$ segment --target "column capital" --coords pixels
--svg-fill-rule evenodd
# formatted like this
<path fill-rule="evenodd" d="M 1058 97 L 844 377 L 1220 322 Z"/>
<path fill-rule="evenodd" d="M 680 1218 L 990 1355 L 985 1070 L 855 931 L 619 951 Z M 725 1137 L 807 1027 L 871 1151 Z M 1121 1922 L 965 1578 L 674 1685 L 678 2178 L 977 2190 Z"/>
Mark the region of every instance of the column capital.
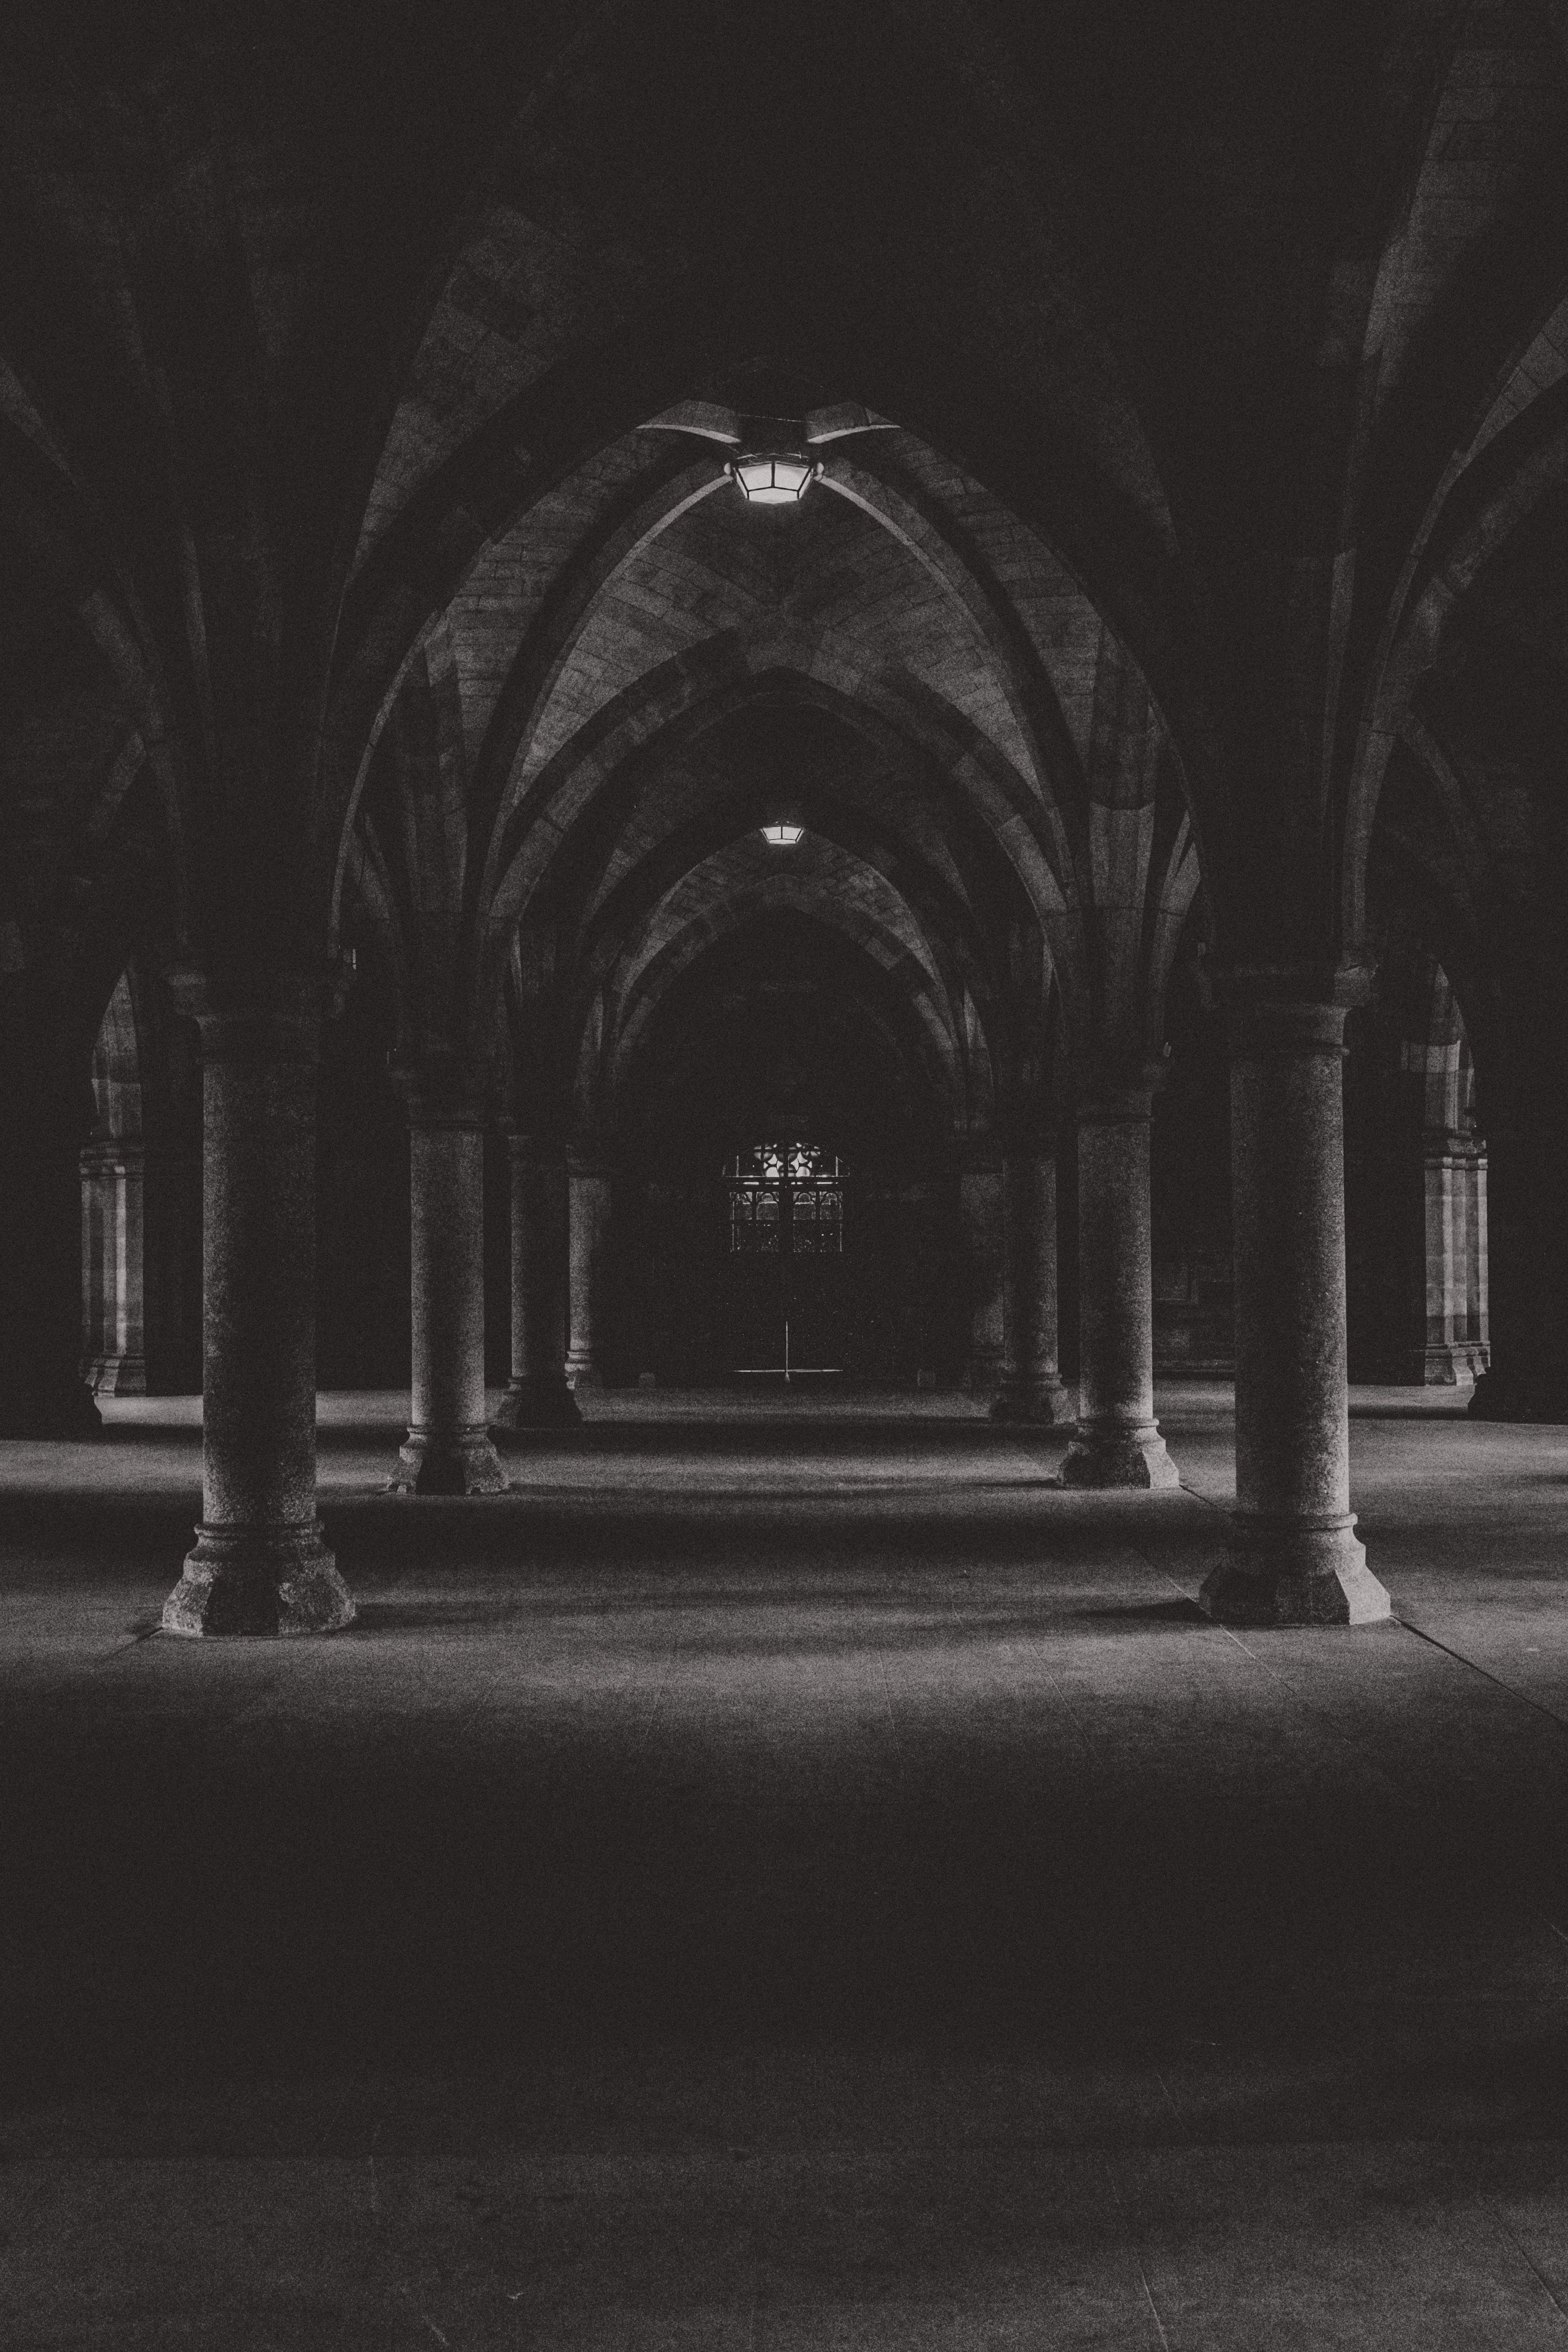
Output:
<path fill-rule="evenodd" d="M 1059 1131 L 1054 1120 L 1049 1126 L 1007 1136 L 1003 1139 L 1000 1157 L 1004 1168 L 1009 1162 L 1046 1161 L 1055 1166 Z"/>
<path fill-rule="evenodd" d="M 1450 1159 L 1458 1161 L 1468 1161 L 1487 1157 L 1485 1140 L 1474 1130 L 1436 1128 L 1425 1128 L 1422 1132 L 1423 1153 L 1427 1161 Z"/>
<path fill-rule="evenodd" d="M 960 1176 L 996 1175 L 1000 1173 L 1004 1154 L 999 1137 L 989 1132 L 960 1138 L 956 1147 L 956 1163 Z"/>
<path fill-rule="evenodd" d="M 505 1139 L 513 1163 L 543 1167 L 564 1166 L 567 1157 L 566 1146 L 559 1136 L 541 1131 L 535 1125 L 510 1116 L 504 1116 L 496 1122 Z"/>
<path fill-rule="evenodd" d="M 170 974 L 168 985 L 175 1011 L 197 1022 L 204 1060 L 229 1062 L 292 1061 L 313 1064 L 318 1057 L 320 1029 L 329 985 L 325 972 L 257 970 L 208 971 L 188 969 Z"/>
<path fill-rule="evenodd" d="M 89 1136 L 80 1150 L 78 1160 L 83 1177 L 144 1171 L 147 1158 L 144 1143 L 141 1136 L 124 1137 Z"/>
<path fill-rule="evenodd" d="M 1049 1155 L 1055 1151 L 1062 1118 L 1062 1106 L 1056 1087 L 1044 1082 L 1019 1085 L 1002 1090 L 996 1105 L 994 1129 L 1004 1157 Z"/>
<path fill-rule="evenodd" d="M 436 1054 L 419 1057 L 395 1055 L 388 1065 L 389 1078 L 404 1101 L 410 1126 L 421 1129 L 470 1129 L 483 1127 L 488 1122 L 492 1069 L 488 1060 L 452 1054 Z"/>
<path fill-rule="evenodd" d="M 1147 1120 L 1152 1117 L 1154 1096 L 1165 1080 L 1166 1063 L 1163 1057 L 1126 1057 L 1089 1053 L 1074 1058 L 1069 1066 L 1078 1119 L 1101 1123 L 1122 1120 Z"/>
<path fill-rule="evenodd" d="M 1342 1053 L 1345 1017 L 1350 1011 L 1372 1000 L 1375 969 L 1366 958 L 1346 958 L 1331 964 L 1240 964 L 1207 968 L 1205 991 L 1226 1013 L 1233 1048 L 1243 1052 Z"/>

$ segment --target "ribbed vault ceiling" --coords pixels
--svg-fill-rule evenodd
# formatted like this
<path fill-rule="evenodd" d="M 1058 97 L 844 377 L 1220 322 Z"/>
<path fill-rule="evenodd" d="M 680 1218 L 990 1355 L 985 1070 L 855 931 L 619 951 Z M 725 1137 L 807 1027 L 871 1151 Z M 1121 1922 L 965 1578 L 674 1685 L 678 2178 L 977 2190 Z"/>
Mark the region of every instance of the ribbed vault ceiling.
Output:
<path fill-rule="evenodd" d="M 618 1069 L 657 973 L 754 902 L 755 824 L 797 799 L 815 843 L 791 885 L 915 990 L 931 1036 L 949 1039 L 954 1119 L 1037 1086 L 1049 1053 L 1140 1055 L 1159 1042 L 1163 978 L 1199 881 L 1217 955 L 1328 964 L 1374 945 L 1380 892 L 1416 894 L 1496 1013 L 1525 970 L 1568 968 L 1558 783 L 1564 758 L 1562 503 L 1568 452 L 1568 90 L 1562 14 L 1546 0 L 1312 7 L 804 7 L 778 24 L 674 2 L 541 10 L 460 0 L 430 16 L 235 8 L 199 40 L 150 11 L 103 39 L 66 14 L 13 37 L 0 111 L 0 913 L 13 964 L 124 961 L 318 964 L 336 925 L 375 924 L 389 948 L 407 1051 L 488 1051 L 509 1016 L 568 1094 Z M 700 425 L 750 409 L 889 425 L 823 441 L 824 478 L 797 513 L 747 513 Z"/>

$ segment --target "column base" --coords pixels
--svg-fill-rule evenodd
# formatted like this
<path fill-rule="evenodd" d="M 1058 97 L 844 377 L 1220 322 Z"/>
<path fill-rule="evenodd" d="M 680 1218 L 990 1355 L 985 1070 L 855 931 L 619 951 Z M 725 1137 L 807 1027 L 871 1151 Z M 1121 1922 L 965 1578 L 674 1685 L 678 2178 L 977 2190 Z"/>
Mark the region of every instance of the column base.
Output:
<path fill-rule="evenodd" d="M 1373 1385 L 1429 1386 L 1467 1386 L 1480 1380 L 1488 1369 L 1489 1352 L 1485 1343 L 1464 1343 L 1448 1346 L 1431 1346 L 1352 1364 L 1352 1381 Z"/>
<path fill-rule="evenodd" d="M 148 1392 L 145 1356 L 126 1354 L 95 1358 L 83 1369 L 83 1382 L 92 1395 L 128 1396 L 146 1396 Z"/>
<path fill-rule="evenodd" d="M 79 1379 L 63 1382 L 53 1390 L 19 1387 L 0 1396 L 0 1436 L 61 1441 L 72 1441 L 97 1435 L 102 1429 L 102 1418 L 85 1382 Z"/>
<path fill-rule="evenodd" d="M 574 1427 L 582 1424 L 584 1418 L 563 1373 L 549 1375 L 527 1375 L 512 1379 L 495 1415 L 495 1425 L 510 1430 L 529 1430 Z"/>
<path fill-rule="evenodd" d="M 565 1364 L 564 1376 L 568 1389 L 574 1391 L 585 1390 L 595 1391 L 604 1387 L 603 1376 L 597 1366 L 588 1359 L 576 1359 L 568 1354 Z"/>
<path fill-rule="evenodd" d="M 1458 1385 L 1479 1380 L 1489 1368 L 1489 1349 L 1486 1345 L 1478 1343 L 1457 1343 L 1450 1346 L 1428 1347 L 1420 1359 L 1416 1378 L 1425 1385 Z"/>
<path fill-rule="evenodd" d="M 484 1423 L 451 1431 L 437 1431 L 412 1426 L 398 1456 L 398 1467 L 387 1483 L 389 1491 L 418 1496 L 460 1496 L 500 1493 L 508 1490 L 510 1482 Z"/>
<path fill-rule="evenodd" d="M 1056 1482 L 1067 1488 L 1170 1490 L 1179 1486 L 1179 1475 L 1155 1423 L 1135 1424 L 1098 1424 L 1079 1423 Z"/>
<path fill-rule="evenodd" d="M 1055 1375 L 1005 1374 L 990 1410 L 990 1420 L 1001 1423 L 1049 1427 L 1063 1426 L 1077 1421 L 1076 1398 Z"/>
<path fill-rule="evenodd" d="M 1321 1521 L 1281 1520 L 1238 1513 L 1232 1522 L 1229 1554 L 1208 1576 L 1199 1592 L 1200 1606 L 1215 1621 L 1226 1624 L 1293 1626 L 1365 1624 L 1387 1620 L 1391 1608 L 1388 1593 L 1366 1566 L 1364 1548 L 1354 1534 L 1354 1516 Z"/>
<path fill-rule="evenodd" d="M 356 1608 L 317 1521 L 304 1527 L 283 1529 L 197 1528 L 197 1544 L 186 1557 L 181 1580 L 164 1602 L 161 1623 L 164 1633 L 187 1637 L 235 1635 L 301 1635 L 339 1630 L 353 1621 Z"/>
<path fill-rule="evenodd" d="M 1568 1378 L 1558 1372 L 1508 1374 L 1493 1365 L 1478 1378 L 1468 1409 L 1468 1416 L 1482 1420 L 1561 1424 L 1568 1421 Z"/>

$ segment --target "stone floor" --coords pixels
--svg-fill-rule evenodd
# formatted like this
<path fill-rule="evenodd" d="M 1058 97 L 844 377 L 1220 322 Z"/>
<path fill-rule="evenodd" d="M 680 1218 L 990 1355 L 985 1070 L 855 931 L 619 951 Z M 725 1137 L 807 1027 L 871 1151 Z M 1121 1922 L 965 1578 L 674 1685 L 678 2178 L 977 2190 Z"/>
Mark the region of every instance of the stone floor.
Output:
<path fill-rule="evenodd" d="M 1293 2352 L 1321 2347 L 1568 2348 L 1568 1430 L 1468 1425 L 1447 1398 L 1364 1392 L 1352 1424 L 1358 1508 L 1399 1622 L 1354 1633 L 1229 1634 L 1193 1609 L 1230 1488 L 1228 1397 L 1192 1387 L 1162 1399 L 1184 1493 L 1102 1498 L 1045 1489 L 1061 1444 L 997 1432 L 953 1399 L 598 1397 L 582 1437 L 512 1445 L 513 1495 L 461 1505 L 384 1497 L 399 1402 L 328 1399 L 321 1413 L 324 1515 L 362 1610 L 353 1631 L 318 1643 L 180 1644 L 154 1632 L 198 1497 L 196 1409 L 118 1402 L 95 1446 L 0 1445 L 0 2339 L 8 2347 L 258 2352 L 704 2347 Z"/>

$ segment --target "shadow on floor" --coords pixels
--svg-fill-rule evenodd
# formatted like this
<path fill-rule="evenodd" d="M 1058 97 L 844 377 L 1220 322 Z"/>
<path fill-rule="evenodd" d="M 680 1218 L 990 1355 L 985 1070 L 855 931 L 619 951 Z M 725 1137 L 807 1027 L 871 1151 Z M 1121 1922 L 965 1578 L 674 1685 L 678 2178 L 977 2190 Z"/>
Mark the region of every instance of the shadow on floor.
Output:
<path fill-rule="evenodd" d="M 1076 1622 L 1133 1626 L 1140 1623 L 1208 1626 L 1212 1622 L 1194 1600 L 1183 1597 L 1168 1601 L 1106 1608 L 1081 1610 L 1072 1612 Z"/>

